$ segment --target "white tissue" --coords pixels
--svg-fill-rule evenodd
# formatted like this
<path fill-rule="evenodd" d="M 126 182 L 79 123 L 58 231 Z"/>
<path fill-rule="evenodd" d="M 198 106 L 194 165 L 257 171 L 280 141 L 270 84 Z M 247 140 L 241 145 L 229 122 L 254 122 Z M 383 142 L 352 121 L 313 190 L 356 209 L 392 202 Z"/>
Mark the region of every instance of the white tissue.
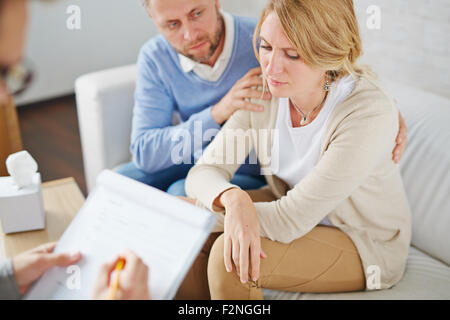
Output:
<path fill-rule="evenodd" d="M 30 154 L 26 151 L 22 151 L 12 154 L 7 158 L 6 163 L 7 170 L 16 185 L 19 189 L 24 188 L 33 184 L 33 178 L 38 169 L 37 163 Z"/>

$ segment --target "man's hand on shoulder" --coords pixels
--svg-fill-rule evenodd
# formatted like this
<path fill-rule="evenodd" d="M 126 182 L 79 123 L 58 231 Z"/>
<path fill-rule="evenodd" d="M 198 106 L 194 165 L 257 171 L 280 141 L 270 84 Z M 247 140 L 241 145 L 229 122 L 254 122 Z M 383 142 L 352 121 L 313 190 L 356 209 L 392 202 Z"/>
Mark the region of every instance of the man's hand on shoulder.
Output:
<path fill-rule="evenodd" d="M 262 112 L 264 109 L 262 105 L 255 104 L 250 102 L 250 98 L 258 99 L 271 100 L 271 95 L 268 91 L 263 97 L 261 92 L 255 88 L 263 86 L 263 79 L 259 76 L 263 73 L 260 67 L 250 70 L 246 75 L 236 82 L 236 83 L 222 99 L 221 101 L 212 108 L 211 113 L 214 120 L 220 125 L 229 119 L 234 112 L 240 109 L 244 109 L 255 112 Z"/>

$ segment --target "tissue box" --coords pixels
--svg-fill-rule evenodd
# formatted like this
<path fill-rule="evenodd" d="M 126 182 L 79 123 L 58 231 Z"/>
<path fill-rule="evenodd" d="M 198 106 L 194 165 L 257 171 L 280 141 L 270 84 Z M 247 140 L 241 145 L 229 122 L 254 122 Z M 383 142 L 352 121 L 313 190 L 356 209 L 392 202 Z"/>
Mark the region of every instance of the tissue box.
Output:
<path fill-rule="evenodd" d="M 39 173 L 36 173 L 33 177 L 33 182 L 31 185 L 19 190 L 13 181 L 12 177 L 0 177 L 0 218 L 2 225 L 2 229 L 4 233 L 11 233 L 34 230 L 45 229 L 45 212 L 43 206 L 41 187 L 41 178 Z"/>

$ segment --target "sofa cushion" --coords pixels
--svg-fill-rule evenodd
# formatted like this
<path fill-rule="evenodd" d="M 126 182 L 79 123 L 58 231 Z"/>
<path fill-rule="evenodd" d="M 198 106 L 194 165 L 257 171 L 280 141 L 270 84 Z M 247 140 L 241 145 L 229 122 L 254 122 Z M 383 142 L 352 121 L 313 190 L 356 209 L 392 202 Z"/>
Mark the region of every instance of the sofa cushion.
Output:
<path fill-rule="evenodd" d="M 105 169 L 110 169 L 128 160 L 130 156 L 129 151 L 134 94 L 136 71 L 136 65 L 129 65 L 83 75 L 76 80 L 75 87 L 80 133 L 83 155 L 84 167 L 87 185 L 89 191 L 93 190 L 98 174 Z"/>
<path fill-rule="evenodd" d="M 450 299 L 450 266 L 447 265 L 433 258 L 414 247 L 410 247 L 406 268 L 403 278 L 392 288 L 383 290 L 343 293 L 295 293 L 263 289 L 263 295 L 266 300 L 323 300 L 327 299 L 338 300 L 376 300 L 381 299 L 394 300 L 403 299 L 407 300 L 422 299 Z"/>
<path fill-rule="evenodd" d="M 398 101 L 398 106 L 405 120 L 408 130 L 408 143 L 400 164 L 401 172 L 412 213 L 412 245 L 434 257 L 450 264 L 450 99 L 421 90 L 397 83 L 387 82 L 387 88 Z"/>

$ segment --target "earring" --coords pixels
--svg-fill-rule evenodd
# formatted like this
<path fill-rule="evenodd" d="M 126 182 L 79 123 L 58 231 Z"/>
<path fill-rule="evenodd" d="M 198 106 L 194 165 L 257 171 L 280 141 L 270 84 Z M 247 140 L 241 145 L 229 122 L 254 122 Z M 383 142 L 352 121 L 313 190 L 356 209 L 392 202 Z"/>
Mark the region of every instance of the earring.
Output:
<path fill-rule="evenodd" d="M 328 92 L 329 90 L 330 92 L 330 88 L 329 79 L 328 72 L 326 72 L 326 84 L 324 86 L 324 90 Z"/>

